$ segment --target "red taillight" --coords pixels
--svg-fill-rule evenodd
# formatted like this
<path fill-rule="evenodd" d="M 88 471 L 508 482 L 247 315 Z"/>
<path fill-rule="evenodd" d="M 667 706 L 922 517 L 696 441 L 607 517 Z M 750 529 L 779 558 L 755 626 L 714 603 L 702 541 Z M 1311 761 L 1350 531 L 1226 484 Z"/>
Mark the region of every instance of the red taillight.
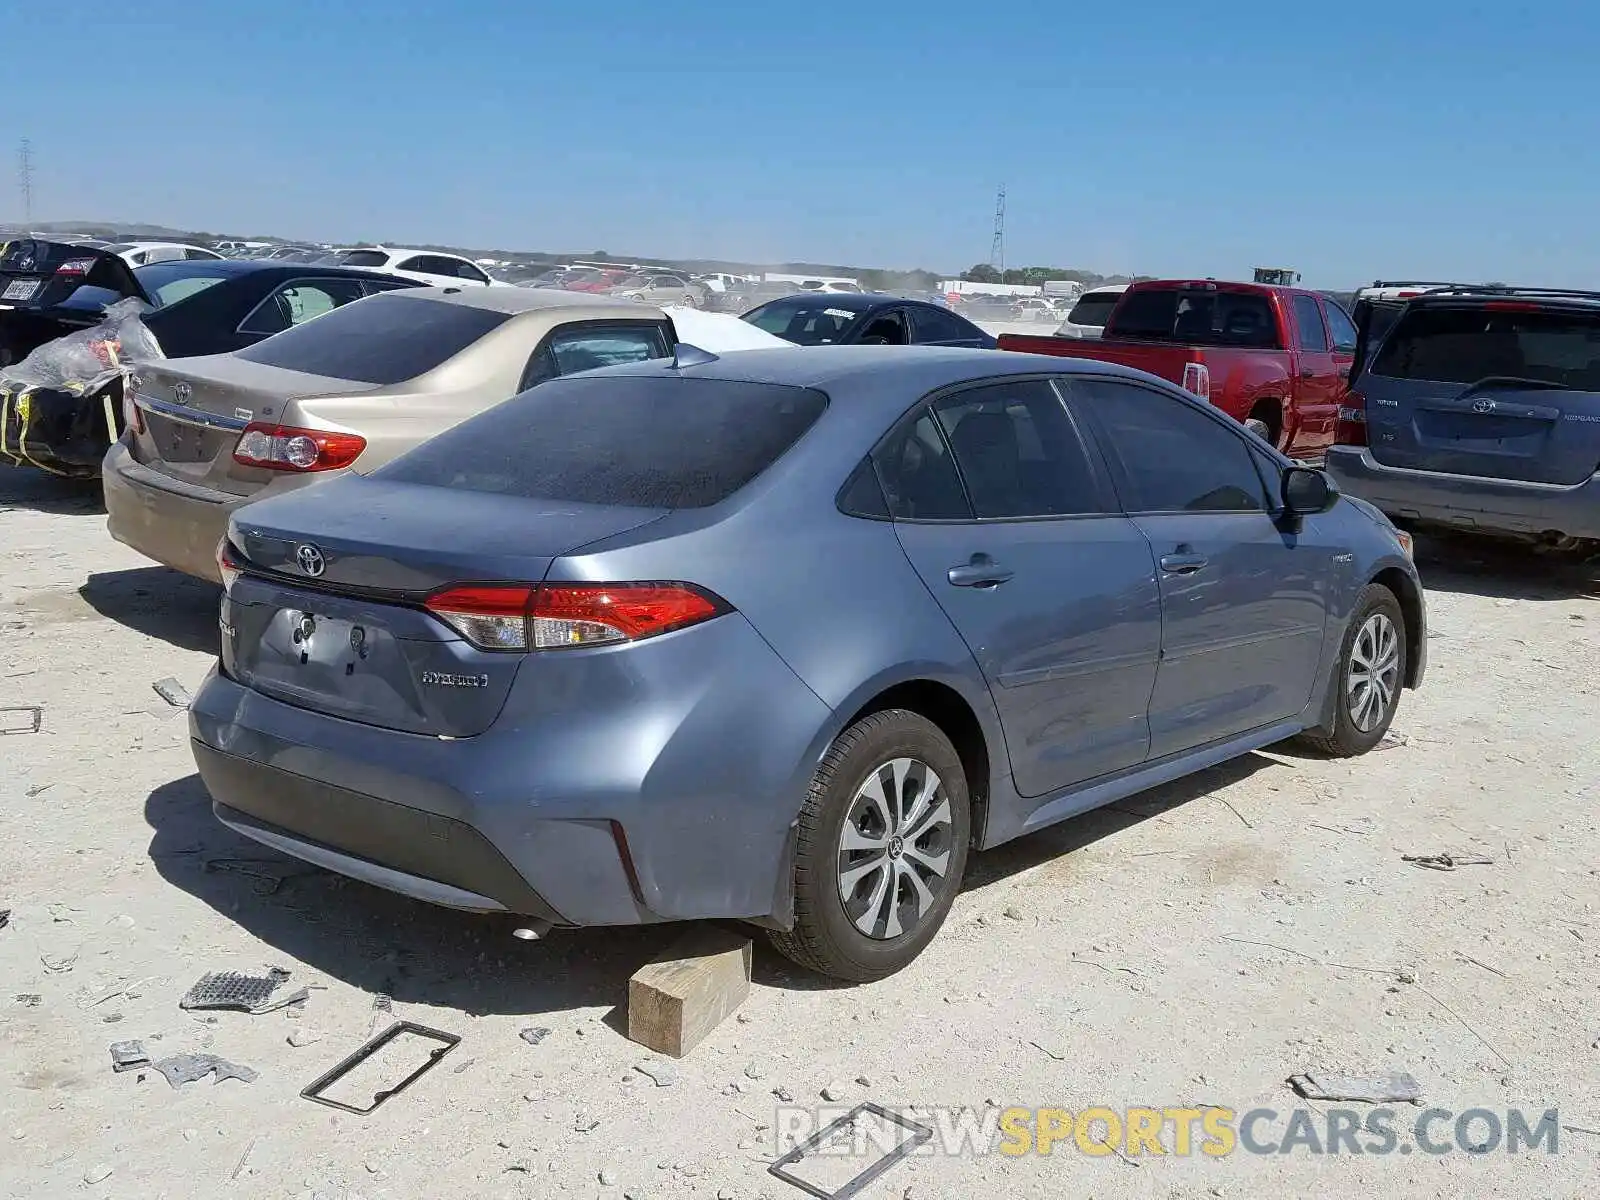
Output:
<path fill-rule="evenodd" d="M 1196 362 L 1185 363 L 1182 384 L 1183 388 L 1200 398 L 1209 402 L 1211 395 L 1211 382 L 1208 368 L 1204 363 Z"/>
<path fill-rule="evenodd" d="M 1363 447 L 1368 445 L 1366 401 L 1360 393 L 1348 392 L 1338 409 L 1335 429 L 1334 444 Z"/>
<path fill-rule="evenodd" d="M 355 434 L 253 422 L 244 429 L 233 453 L 233 460 L 242 465 L 282 471 L 313 472 L 344 468 L 353 463 L 365 449 L 365 438 Z"/>
<path fill-rule="evenodd" d="M 92 258 L 79 258 L 65 261 L 58 266 L 55 273 L 62 276 L 86 276 L 93 267 L 96 260 Z"/>
<path fill-rule="evenodd" d="M 243 569 L 243 562 L 238 553 L 225 536 L 219 543 L 216 554 L 216 559 L 225 592 L 230 591 L 233 584 Z"/>
<path fill-rule="evenodd" d="M 693 625 L 730 611 L 725 601 L 691 585 L 667 582 L 613 584 L 462 585 L 445 588 L 426 599 L 425 607 L 480 649 L 519 651 L 589 646 L 637 640 Z"/>
<path fill-rule="evenodd" d="M 142 411 L 138 405 L 136 395 L 131 381 L 125 381 L 124 386 L 124 392 L 122 404 L 122 410 L 125 428 L 135 435 L 139 435 L 145 433 L 145 424 Z"/>
<path fill-rule="evenodd" d="M 1487 311 L 1520 312 L 1540 312 L 1540 307 L 1534 303 L 1518 301 L 1490 301 L 1481 306 Z"/>

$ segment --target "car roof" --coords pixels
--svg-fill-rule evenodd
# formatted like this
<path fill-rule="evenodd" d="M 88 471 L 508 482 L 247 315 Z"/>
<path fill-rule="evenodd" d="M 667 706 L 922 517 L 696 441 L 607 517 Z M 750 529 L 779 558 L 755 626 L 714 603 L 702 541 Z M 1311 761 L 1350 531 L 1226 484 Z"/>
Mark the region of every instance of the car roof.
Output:
<path fill-rule="evenodd" d="M 891 396 L 903 410 L 914 397 L 940 388 L 970 381 L 1017 375 L 1056 374 L 1091 374 L 1149 381 L 1149 376 L 1120 364 L 973 348 L 926 346 L 817 346 L 735 351 L 705 361 L 676 367 L 673 360 L 654 360 L 605 368 L 584 374 L 649 375 L 808 387 L 830 392 L 877 392 Z M 896 387 L 874 389 L 871 384 L 890 379 Z"/>
<path fill-rule="evenodd" d="M 395 282 L 396 277 L 371 269 L 350 268 L 329 264 L 303 263 L 264 259 L 206 259 L 202 260 L 176 260 L 143 264 L 132 269 L 136 277 L 143 278 L 143 273 L 154 270 L 164 274 L 176 267 L 192 267 L 203 269 L 207 274 L 239 277 L 267 272 L 296 277 L 343 277 L 383 279 Z"/>
<path fill-rule="evenodd" d="M 445 257 L 470 262 L 475 261 L 463 255 L 448 251 L 379 245 L 370 247 L 355 247 L 340 251 L 340 253 L 350 253 L 365 250 L 385 253 L 396 256 L 407 255 L 407 256 L 422 255 Z"/>
<path fill-rule="evenodd" d="M 861 313 L 882 305 L 893 304 L 924 304 L 928 302 L 879 292 L 854 292 L 848 291 L 834 292 L 812 290 L 794 292 L 777 297 L 766 303 L 780 303 L 788 301 L 821 300 L 829 307 Z"/>
<path fill-rule="evenodd" d="M 602 310 L 606 313 L 636 314 L 655 317 L 664 316 L 658 308 L 622 298 L 552 289 L 510 287 L 444 286 L 402 289 L 392 294 L 397 296 L 438 301 L 512 315 L 541 310 L 564 308 L 585 308 Z"/>

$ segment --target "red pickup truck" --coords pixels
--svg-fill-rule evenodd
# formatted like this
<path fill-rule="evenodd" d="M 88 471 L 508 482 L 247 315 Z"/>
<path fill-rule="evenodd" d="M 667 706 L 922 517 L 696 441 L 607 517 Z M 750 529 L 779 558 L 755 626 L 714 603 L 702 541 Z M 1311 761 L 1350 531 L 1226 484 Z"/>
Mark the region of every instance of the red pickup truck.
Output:
<path fill-rule="evenodd" d="M 1285 453 L 1302 458 L 1318 458 L 1333 440 L 1338 408 L 1345 394 L 1357 336 L 1352 320 L 1338 305 L 1311 291 L 1250 283 L 1162 280 L 1132 284 L 1113 310 L 1100 341 L 1009 333 L 998 338 L 998 349 L 1113 362 L 1136 368 L 1175 382 L 1247 425 Z"/>

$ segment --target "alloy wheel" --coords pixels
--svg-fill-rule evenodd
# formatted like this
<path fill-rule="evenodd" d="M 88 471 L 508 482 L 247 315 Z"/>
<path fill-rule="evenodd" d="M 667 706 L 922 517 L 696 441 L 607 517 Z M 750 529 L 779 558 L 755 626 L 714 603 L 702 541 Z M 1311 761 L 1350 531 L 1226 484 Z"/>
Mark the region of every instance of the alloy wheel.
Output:
<path fill-rule="evenodd" d="M 1378 726 L 1388 712 L 1399 685 L 1400 656 L 1398 631 L 1388 615 L 1379 611 L 1369 616 L 1359 629 L 1350 649 L 1346 680 L 1347 709 L 1352 723 L 1359 732 L 1368 733 Z"/>
<path fill-rule="evenodd" d="M 838 857 L 838 891 L 848 918 L 862 934 L 877 940 L 892 940 L 915 929 L 950 883 L 949 873 L 952 845 L 952 809 L 940 777 L 925 763 L 913 758 L 894 758 L 869 773 L 852 800 L 842 826 Z"/>

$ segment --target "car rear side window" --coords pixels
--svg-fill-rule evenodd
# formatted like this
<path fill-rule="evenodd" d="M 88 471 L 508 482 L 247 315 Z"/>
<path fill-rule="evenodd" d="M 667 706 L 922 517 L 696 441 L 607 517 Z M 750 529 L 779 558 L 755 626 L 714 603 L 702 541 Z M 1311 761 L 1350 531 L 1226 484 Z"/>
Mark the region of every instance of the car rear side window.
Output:
<path fill-rule="evenodd" d="M 1025 380 L 996 383 L 956 392 L 934 405 L 977 518 L 1012 518 L 1086 514 L 1102 511 L 1095 478 L 1081 440 L 1054 387 L 1043 380 Z"/>
<path fill-rule="evenodd" d="M 1332 334 L 1334 352 L 1351 353 L 1356 349 L 1358 333 L 1354 324 L 1344 310 L 1338 304 L 1328 301 L 1325 308 Z"/>
<path fill-rule="evenodd" d="M 982 331 L 954 314 L 932 305 L 917 305 L 910 308 L 914 329 L 914 341 L 921 343 L 974 340 L 983 338 Z"/>
<path fill-rule="evenodd" d="M 1327 338 L 1320 306 L 1314 297 L 1307 295 L 1294 295 L 1293 305 L 1297 330 L 1297 344 L 1300 350 L 1314 352 L 1327 352 Z"/>
<path fill-rule="evenodd" d="M 1240 346 L 1260 349 L 1279 348 L 1276 321 L 1268 298 L 1262 294 L 1214 291 L 1204 287 L 1185 288 L 1152 288 L 1127 292 L 1110 329 L 1113 337 L 1192 344 Z"/>
<path fill-rule="evenodd" d="M 828 403 L 825 394 L 808 388 L 721 380 L 617 376 L 553 379 L 458 425 L 373 473 L 391 481 L 572 503 L 677 509 L 707 507 L 726 499 L 766 470 L 816 422 Z"/>
<path fill-rule="evenodd" d="M 904 520 L 972 520 L 973 514 L 948 445 L 932 412 L 925 408 L 902 421 L 872 456 L 893 517 Z"/>
<path fill-rule="evenodd" d="M 1121 297 L 1121 293 L 1103 293 L 1101 294 L 1086 294 L 1075 304 L 1068 315 L 1067 320 L 1072 324 L 1104 327 L 1112 312 Z"/>
<path fill-rule="evenodd" d="M 1081 377 L 1071 383 L 1074 403 L 1090 411 L 1100 430 L 1107 456 L 1116 471 L 1124 505 L 1129 513 L 1186 512 L 1262 512 L 1268 508 L 1266 490 L 1242 431 L 1235 432 L 1189 403 L 1145 387 L 1113 380 Z"/>
<path fill-rule="evenodd" d="M 1401 316 L 1381 345 L 1370 371 L 1386 377 L 1468 385 L 1494 378 L 1528 381 L 1577 390 L 1600 391 L 1600 312 L 1588 312 L 1432 304 L 1414 307 Z"/>
<path fill-rule="evenodd" d="M 389 256 L 386 252 L 367 250 L 354 250 L 346 252 L 338 257 L 337 261 L 343 266 L 368 268 L 379 267 L 387 267 L 389 260 Z"/>
<path fill-rule="evenodd" d="M 555 331 L 530 359 L 518 390 L 525 390 L 547 379 L 605 367 L 669 356 L 667 337 L 663 323 L 648 324 L 581 325 Z"/>
<path fill-rule="evenodd" d="M 506 321 L 508 315 L 467 305 L 388 293 L 356 301 L 236 353 L 240 358 L 276 367 L 382 386 L 411 379 L 442 364 Z"/>

